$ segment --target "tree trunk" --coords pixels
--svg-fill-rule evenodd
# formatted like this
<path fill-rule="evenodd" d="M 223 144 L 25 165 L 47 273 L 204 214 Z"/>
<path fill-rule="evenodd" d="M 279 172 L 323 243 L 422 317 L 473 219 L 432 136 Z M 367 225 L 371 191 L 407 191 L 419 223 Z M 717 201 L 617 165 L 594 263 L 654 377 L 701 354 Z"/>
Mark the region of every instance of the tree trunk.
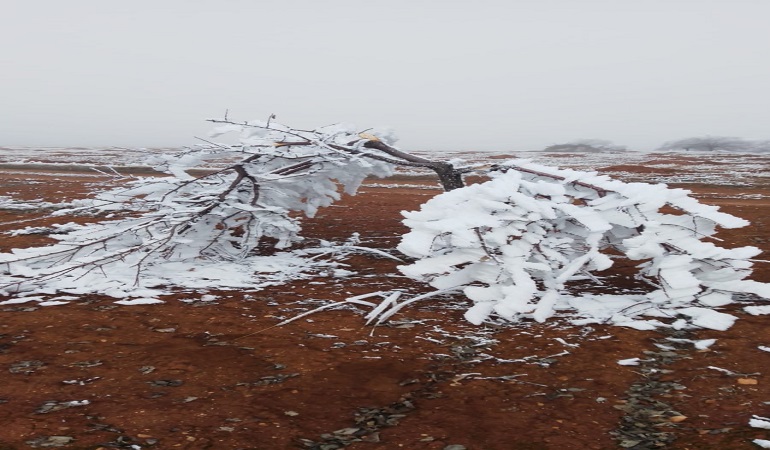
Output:
<path fill-rule="evenodd" d="M 460 188 L 465 187 L 461 172 L 456 169 L 451 163 L 434 161 L 418 156 L 403 152 L 378 140 L 368 140 L 363 147 L 379 150 L 395 158 L 398 158 L 409 163 L 408 165 L 420 167 L 427 167 L 435 171 L 444 190 L 449 191 Z"/>
<path fill-rule="evenodd" d="M 435 171 L 444 190 L 446 192 L 464 187 L 465 185 L 461 172 L 456 169 L 451 163 L 438 162 L 430 165 L 430 168 Z"/>

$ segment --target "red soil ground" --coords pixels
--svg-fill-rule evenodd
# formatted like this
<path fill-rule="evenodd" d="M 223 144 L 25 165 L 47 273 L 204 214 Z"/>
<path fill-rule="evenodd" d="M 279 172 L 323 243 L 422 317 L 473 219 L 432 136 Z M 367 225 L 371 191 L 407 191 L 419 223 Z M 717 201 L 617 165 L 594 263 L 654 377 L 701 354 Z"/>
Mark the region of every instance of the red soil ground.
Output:
<path fill-rule="evenodd" d="M 350 309 L 322 312 L 280 328 L 269 327 L 308 308 L 307 302 L 340 300 L 350 295 L 403 286 L 417 293 L 424 288 L 399 277 L 393 261 L 358 255 L 349 262 L 357 276 L 297 283 L 256 292 L 216 292 L 217 301 L 199 301 L 205 292 L 181 294 L 158 305 L 116 306 L 112 299 L 88 296 L 64 306 L 36 307 L 32 303 L 0 305 L 0 450 L 62 446 L 68 449 L 148 448 L 167 449 L 239 449 L 346 448 L 363 450 L 467 448 L 473 450 L 659 448 L 684 449 L 753 449 L 752 439 L 770 439 L 770 431 L 748 427 L 752 414 L 770 416 L 770 354 L 757 348 L 770 345 L 767 317 L 744 314 L 738 305 L 728 309 L 741 318 L 728 332 L 697 330 L 676 337 L 718 340 L 703 352 L 683 344 L 662 351 L 655 343 L 671 344 L 666 333 L 606 326 L 578 327 L 560 321 L 476 328 L 462 321 L 462 298 L 429 302 L 406 311 L 391 324 L 374 329 L 364 326 L 361 314 Z M 399 211 L 415 209 L 437 190 L 365 187 L 360 194 L 326 210 L 305 224 L 305 236 L 343 240 L 358 230 L 365 245 L 392 249 L 403 231 Z M 753 222 L 750 227 L 721 235 L 728 245 L 753 245 L 770 250 L 770 185 L 739 189 L 759 196 L 736 199 L 736 187 L 689 186 L 706 201 Z M 45 198 L 53 202 L 85 195 L 100 178 L 0 173 L 0 194 L 21 198 Z M 41 244 L 47 238 L 38 236 L 2 237 L 0 249 Z M 0 210 L 0 222 L 33 218 L 37 212 Z M 753 279 L 770 282 L 770 264 L 758 264 Z M 649 360 L 640 366 L 620 366 L 617 360 L 638 357 Z"/>

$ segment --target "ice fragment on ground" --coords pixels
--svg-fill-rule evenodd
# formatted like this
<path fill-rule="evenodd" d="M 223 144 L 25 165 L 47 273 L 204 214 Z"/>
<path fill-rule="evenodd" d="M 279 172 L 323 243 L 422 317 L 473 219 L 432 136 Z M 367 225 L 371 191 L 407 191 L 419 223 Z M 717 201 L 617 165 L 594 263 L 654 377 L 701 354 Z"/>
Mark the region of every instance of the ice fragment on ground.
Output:
<path fill-rule="evenodd" d="M 702 340 L 694 341 L 693 343 L 696 349 L 703 350 L 704 350 L 712 346 L 716 341 L 716 339 L 706 339 Z"/>
<path fill-rule="evenodd" d="M 64 305 L 70 303 L 66 301 L 60 301 L 50 300 L 52 301 L 48 301 L 40 302 L 39 305 L 42 306 L 49 306 Z"/>
<path fill-rule="evenodd" d="M 640 359 L 641 358 L 630 358 L 628 359 L 619 360 L 616 362 L 620 365 L 629 366 L 634 366 L 639 365 Z"/>
<path fill-rule="evenodd" d="M 689 343 L 693 344 L 696 349 L 700 350 L 704 350 L 708 348 L 714 344 L 718 340 L 714 339 L 692 340 L 688 339 L 668 338 L 669 341 L 677 343 Z"/>
<path fill-rule="evenodd" d="M 163 301 L 155 298 L 136 298 L 138 299 L 124 300 L 116 301 L 115 303 L 123 305 L 132 305 L 151 304 L 164 303 Z"/>
<path fill-rule="evenodd" d="M 749 424 L 751 427 L 765 429 L 770 429 L 770 418 L 767 418 L 755 415 L 751 420 L 750 418 Z"/>

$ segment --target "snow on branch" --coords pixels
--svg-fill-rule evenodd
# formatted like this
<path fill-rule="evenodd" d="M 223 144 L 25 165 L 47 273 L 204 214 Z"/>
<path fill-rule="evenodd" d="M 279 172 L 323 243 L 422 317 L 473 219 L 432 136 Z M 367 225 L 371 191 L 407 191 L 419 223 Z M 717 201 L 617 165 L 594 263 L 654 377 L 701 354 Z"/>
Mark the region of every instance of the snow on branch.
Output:
<path fill-rule="evenodd" d="M 85 214 L 104 218 L 100 222 L 82 225 L 71 224 L 67 230 L 53 235 L 58 244 L 40 248 L 18 249 L 0 255 L 0 295 L 65 292 L 78 293 L 96 292 L 117 297 L 152 295 L 156 286 L 248 287 L 262 282 L 254 279 L 255 272 L 268 284 L 292 279 L 335 267 L 335 263 L 321 257 L 287 249 L 301 240 L 299 219 L 293 212 L 313 217 L 319 208 L 328 206 L 341 197 L 340 186 L 346 194 L 354 194 L 367 176 L 385 177 L 391 173 L 393 166 L 383 158 L 370 158 L 356 148 L 376 137 L 361 138 L 353 128 L 340 125 L 307 132 L 272 123 L 225 124 L 217 132 L 241 132 L 241 145 L 233 146 L 211 143 L 173 155 L 151 156 L 147 163 L 171 176 L 137 178 L 125 181 L 118 187 L 101 192 L 91 199 L 76 201 L 69 207 L 57 210 L 53 216 Z M 205 163 L 226 163 L 224 168 L 193 176 L 191 169 L 199 169 Z M 368 251 L 362 247 L 346 245 L 343 254 Z M 340 258 L 340 252 L 327 245 L 321 253 Z M 287 137 L 298 140 L 299 144 L 288 142 Z"/>
<path fill-rule="evenodd" d="M 743 228 L 748 222 L 696 201 L 685 190 L 641 183 L 625 183 L 596 174 L 542 166 L 516 159 L 475 173 L 491 178 L 487 182 L 465 186 L 463 176 L 473 170 L 456 161 L 432 160 L 397 149 L 391 134 L 375 131 L 362 132 L 344 123 L 303 131 L 276 122 L 271 120 L 236 122 L 228 118 L 209 120 L 218 126 L 213 134 L 238 133 L 239 145 L 226 145 L 210 141 L 177 154 L 153 156 L 146 162 L 167 176 L 123 179 L 91 199 L 75 201 L 52 212 L 51 216 L 90 215 L 97 223 L 61 225 L 52 236 L 59 242 L 48 247 L 20 249 L 0 254 L 0 295 L 29 296 L 62 292 L 76 294 L 98 293 L 115 297 L 153 297 L 177 287 L 192 289 L 256 288 L 320 275 L 335 276 L 346 274 L 339 261 L 351 254 L 364 252 L 399 260 L 388 252 L 359 246 L 356 237 L 341 245 L 299 246 L 301 214 L 310 217 L 345 194 L 355 194 L 366 176 L 388 177 L 397 165 L 432 169 L 446 192 L 431 199 L 418 211 L 403 213 L 409 230 L 397 249 L 415 261 L 398 267 L 405 276 L 430 284 L 436 291 L 410 296 L 403 292 L 379 293 L 381 304 L 351 298 L 374 308 L 366 317 L 369 324 L 379 324 L 416 302 L 461 292 L 473 302 L 464 316 L 475 325 L 496 317 L 512 321 L 527 317 L 541 322 L 567 311 L 576 323 L 611 323 L 641 328 L 663 326 L 727 329 L 736 318 L 715 309 L 731 303 L 735 293 L 770 298 L 770 285 L 746 279 L 760 250 L 754 247 L 724 248 L 717 245 L 717 228 Z M 588 280 L 601 285 L 603 274 L 621 257 L 636 264 L 636 277 L 650 288 L 635 295 L 577 294 L 571 289 L 575 281 Z M 9 232 L 15 234 L 40 232 L 33 227 Z"/>
<path fill-rule="evenodd" d="M 625 183 L 595 174 L 539 166 L 523 160 L 513 160 L 496 169 L 490 181 L 441 194 L 425 203 L 419 211 L 404 213 L 404 223 L 412 230 L 404 236 L 398 250 L 418 260 L 399 268 L 406 276 L 428 283 L 438 290 L 461 290 L 474 303 L 464 315 L 471 323 L 480 324 L 492 315 L 514 321 L 525 317 L 543 321 L 566 308 L 586 317 L 581 323 L 608 322 L 644 328 L 662 324 L 659 320 L 641 321 L 633 318 L 641 313 L 664 318 L 684 318 L 676 326 L 692 325 L 720 329 L 730 327 L 734 317 L 710 309 L 731 303 L 733 293 L 745 293 L 770 298 L 770 285 L 744 279 L 751 273 L 752 259 L 762 251 L 755 247 L 723 248 L 706 239 L 712 238 L 718 227 L 735 228 L 746 226 L 747 222 L 691 198 L 688 191 L 641 183 Z M 582 279 L 597 279 L 596 273 L 609 269 L 618 257 L 638 262 L 636 276 L 651 286 L 651 291 L 639 296 L 569 296 L 568 282 Z"/>

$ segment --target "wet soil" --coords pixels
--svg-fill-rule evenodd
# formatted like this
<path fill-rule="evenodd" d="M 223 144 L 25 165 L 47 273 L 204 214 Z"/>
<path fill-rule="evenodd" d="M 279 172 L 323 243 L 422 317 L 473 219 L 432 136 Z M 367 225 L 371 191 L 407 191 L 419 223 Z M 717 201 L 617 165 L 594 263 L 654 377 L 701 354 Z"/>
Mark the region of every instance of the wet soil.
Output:
<path fill-rule="evenodd" d="M 413 307 L 384 327 L 364 327 L 361 311 L 349 308 L 315 314 L 282 327 L 272 326 L 309 308 L 357 294 L 400 287 L 417 293 L 425 288 L 398 276 L 395 261 L 360 255 L 347 262 L 357 274 L 347 278 L 322 278 L 254 292 L 207 292 L 183 293 L 154 305 L 119 306 L 108 298 L 85 296 L 66 305 L 41 307 L 29 303 L 0 305 L 0 449 L 54 448 L 81 449 L 135 448 L 180 449 L 469 449 L 753 449 L 752 439 L 770 439 L 770 431 L 748 427 L 752 415 L 770 416 L 770 353 L 757 347 L 770 345 L 766 316 L 750 316 L 734 304 L 727 310 L 741 317 L 729 331 L 695 330 L 673 333 L 604 326 L 576 327 L 564 321 L 476 327 L 462 321 L 463 298 L 443 298 Z M 341 241 L 360 231 L 363 245 L 392 249 L 403 231 L 399 211 L 414 209 L 437 192 L 413 187 L 384 187 L 379 179 L 376 187 L 364 187 L 361 193 L 321 212 L 316 219 L 305 221 L 305 236 Z M 753 221 L 750 227 L 721 234 L 725 246 L 753 245 L 770 250 L 770 186 L 758 184 L 750 188 L 708 185 L 687 185 L 706 202 Z M 42 198 L 53 202 L 80 197 L 109 182 L 109 178 L 75 173 L 51 175 L 15 169 L 0 173 L 0 194 L 28 200 Z M 1 249 L 46 243 L 47 236 L 1 236 Z M 32 219 L 41 214 L 39 210 L 0 210 L 0 223 Z M 703 351 L 672 339 L 718 339 L 712 347 Z M 770 264 L 759 263 L 752 278 L 770 283 Z M 639 366 L 619 366 L 618 359 L 642 358 Z M 5 224 L 0 232 L 17 227 Z"/>

